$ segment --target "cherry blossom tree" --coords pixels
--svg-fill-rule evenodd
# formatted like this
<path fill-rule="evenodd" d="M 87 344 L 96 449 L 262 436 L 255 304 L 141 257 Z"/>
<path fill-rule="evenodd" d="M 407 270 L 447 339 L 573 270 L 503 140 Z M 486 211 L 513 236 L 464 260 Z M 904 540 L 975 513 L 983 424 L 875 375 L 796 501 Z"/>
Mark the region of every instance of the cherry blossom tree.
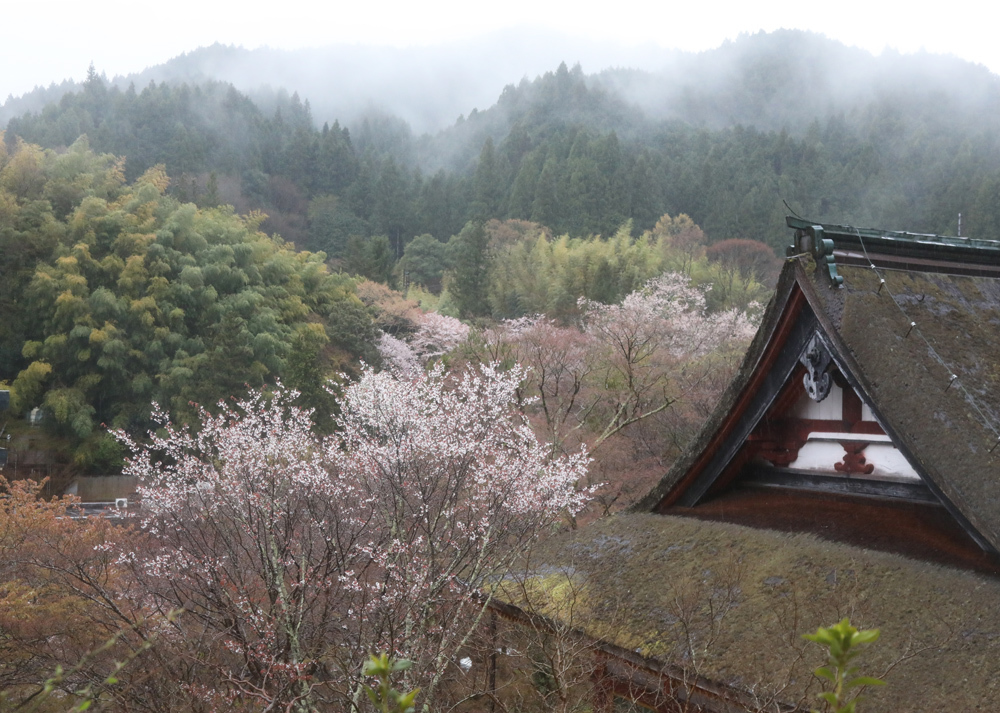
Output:
<path fill-rule="evenodd" d="M 379 342 L 378 347 L 384 366 L 402 376 L 411 376 L 447 353 L 466 340 L 469 334 L 469 327 L 456 318 L 433 312 L 419 314 L 415 319 L 416 329 L 407 341 L 384 333 Z"/>
<path fill-rule="evenodd" d="M 588 474 L 594 481 L 605 481 L 593 500 L 606 513 L 649 488 L 667 465 L 677 443 L 684 441 L 704 419 L 729 380 L 754 330 L 755 316 L 742 310 L 708 311 L 705 288 L 694 287 L 684 275 L 665 274 L 650 281 L 615 305 L 581 299 L 581 319 L 576 325 L 562 325 L 542 315 L 506 321 L 474 334 L 465 351 L 476 361 L 502 364 L 519 363 L 529 368 L 520 393 L 535 399 L 524 410 L 538 432 L 553 445 L 554 452 L 567 452 L 584 442 L 596 459 Z"/>
<path fill-rule="evenodd" d="M 692 286 L 686 276 L 667 273 L 649 281 L 640 289 L 630 294 L 619 304 L 608 305 L 586 300 L 579 302 L 584 309 L 584 329 L 604 348 L 597 371 L 608 398 L 601 418 L 602 428 L 596 442 L 600 443 L 629 425 L 668 409 L 687 389 L 696 386 L 688 377 L 688 368 L 728 344 L 746 344 L 752 337 L 757 326 L 744 311 L 735 309 L 712 313 L 706 310 L 705 289 Z"/>
<path fill-rule="evenodd" d="M 470 330 L 468 326 L 456 318 L 434 312 L 428 312 L 420 316 L 418 320 L 418 328 L 410 343 L 417 354 L 426 361 L 441 357 L 466 340 Z"/>
<path fill-rule="evenodd" d="M 511 362 L 529 366 L 524 391 L 537 399 L 537 409 L 544 418 L 546 439 L 560 446 L 571 432 L 585 427 L 595 434 L 589 439 L 592 450 L 627 427 L 664 411 L 692 394 L 714 366 L 706 363 L 706 357 L 732 346 L 742 347 L 752 337 L 755 327 L 752 317 L 740 309 L 711 313 L 706 310 L 705 289 L 694 287 L 684 275 L 663 274 L 627 296 L 621 303 L 609 305 L 581 298 L 582 321 L 579 327 L 563 326 L 541 315 L 508 320 L 481 333 L 478 345 L 482 361 Z"/>
<path fill-rule="evenodd" d="M 563 449 L 568 435 L 583 425 L 594 402 L 594 395 L 587 387 L 587 381 L 593 369 L 592 353 L 596 347 L 593 336 L 575 327 L 563 327 L 541 314 L 506 321 L 483 332 L 480 346 L 484 349 L 489 361 L 518 363 L 528 367 L 525 380 L 522 384 L 522 393 L 535 400 L 533 412 L 539 416 L 536 425 L 556 451 Z"/>
<path fill-rule="evenodd" d="M 406 341 L 384 332 L 380 337 L 377 346 L 384 368 L 400 377 L 407 378 L 415 375 L 423 370 L 423 364 L 414 349 Z"/>
<path fill-rule="evenodd" d="M 238 704 L 261 709 L 310 710 L 357 707 L 365 696 L 361 666 L 371 651 L 386 651 L 414 662 L 404 685 L 421 688 L 421 701 L 433 707 L 456 654 L 475 628 L 496 584 L 510 571 L 520 550 L 564 511 L 579 511 L 591 494 L 574 486 L 584 476 L 588 460 L 584 453 L 555 459 L 518 415 L 516 390 L 525 373 L 519 366 L 503 373 L 487 365 L 449 378 L 441 367 L 405 378 L 366 369 L 359 380 L 345 389 L 335 436 L 320 439 L 311 432 L 310 414 L 293 406 L 294 392 L 279 390 L 221 406 L 217 416 L 202 409 L 199 430 L 174 425 L 158 411 L 162 429 L 143 445 L 117 434 L 133 451 L 127 470 L 142 479 L 143 528 L 153 545 L 120 555 L 146 585 L 148 610 L 166 611 L 183 605 L 175 639 L 178 655 L 212 668 L 211 674 L 186 686 L 212 707 Z"/>

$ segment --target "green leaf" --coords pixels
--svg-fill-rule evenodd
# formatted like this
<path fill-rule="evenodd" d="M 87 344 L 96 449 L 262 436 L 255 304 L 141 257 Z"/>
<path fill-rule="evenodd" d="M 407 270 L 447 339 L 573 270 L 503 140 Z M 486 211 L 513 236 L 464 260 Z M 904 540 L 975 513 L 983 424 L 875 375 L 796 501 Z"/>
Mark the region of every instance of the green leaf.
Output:
<path fill-rule="evenodd" d="M 870 643 L 875 641 L 879 638 L 880 632 L 877 628 L 872 630 L 866 630 L 857 632 L 853 637 L 853 644 Z"/>
<path fill-rule="evenodd" d="M 382 654 L 378 656 L 370 655 L 368 660 L 363 667 L 363 674 L 370 676 L 381 676 L 387 674 L 389 669 L 389 660 L 387 654 Z"/>
<path fill-rule="evenodd" d="M 401 697 L 398 703 L 399 709 L 402 713 L 408 713 L 413 710 L 414 706 L 413 705 L 414 700 L 420 689 L 416 689 Z"/>
<path fill-rule="evenodd" d="M 813 674 L 818 677 L 823 678 L 833 682 L 836 680 L 834 672 L 828 667 L 824 666 L 816 669 Z"/>
<path fill-rule="evenodd" d="M 412 665 L 412 661 L 405 659 L 399 659 L 392 664 L 392 672 L 396 672 L 408 670 Z"/>

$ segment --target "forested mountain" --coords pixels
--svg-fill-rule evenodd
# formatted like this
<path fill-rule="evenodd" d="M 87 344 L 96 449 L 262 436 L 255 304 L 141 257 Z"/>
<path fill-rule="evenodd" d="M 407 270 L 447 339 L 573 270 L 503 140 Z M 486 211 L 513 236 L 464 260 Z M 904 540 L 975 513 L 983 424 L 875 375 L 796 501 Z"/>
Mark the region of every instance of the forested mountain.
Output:
<path fill-rule="evenodd" d="M 918 123 L 940 123 L 964 130 L 986 127 L 1000 104 L 1000 90 L 996 77 L 985 68 L 953 57 L 923 53 L 903 55 L 887 49 L 880 57 L 809 32 L 782 30 L 771 33 L 760 32 L 697 55 L 676 54 L 669 67 L 658 73 L 609 68 L 595 75 L 594 82 L 615 90 L 654 119 L 675 119 L 706 128 L 721 129 L 740 124 L 766 131 L 786 129 L 800 136 L 814 120 L 842 116 L 850 123 L 871 122 L 872 114 L 892 106 Z"/>
<path fill-rule="evenodd" d="M 626 507 L 650 490 L 709 416 L 738 368 L 774 283 L 784 243 L 786 206 L 816 220 L 951 233 L 961 212 L 964 232 L 1000 239 L 1000 79 L 980 68 L 940 57 L 873 57 L 812 34 L 781 32 L 745 37 L 703 55 L 653 54 L 661 69 L 610 69 L 594 74 L 552 57 L 538 77 L 489 89 L 501 69 L 413 62 L 414 53 L 383 56 L 342 48 L 326 56 L 340 84 L 291 72 L 307 54 L 211 47 L 123 81 L 90 75 L 5 103 L 0 135 L 0 390 L 10 392 L 0 426 L 12 454 L 33 456 L 4 474 L 37 477 L 34 456 L 47 451 L 64 476 L 119 473 L 127 449 L 143 488 L 138 527 L 115 527 L 103 518 L 68 519 L 67 503 L 38 504 L 31 488 L 14 483 L 0 503 L 6 530 L 3 698 L 28 707 L 71 702 L 114 710 L 349 709 L 372 681 L 366 655 L 396 651 L 413 664 L 402 684 L 428 711 L 496 701 L 512 710 L 551 710 L 555 694 L 532 652 L 510 687 L 475 672 L 500 649 L 492 629 L 480 646 L 473 636 L 488 600 L 468 593 L 511 579 L 512 561 L 564 517 L 573 526 Z M 468 650 L 478 669 L 454 665 Z"/>
<path fill-rule="evenodd" d="M 796 211 L 816 219 L 930 232 L 955 232 L 959 212 L 967 234 L 1000 235 L 1000 150 L 997 145 L 1000 80 L 980 67 L 943 57 L 886 55 L 878 58 L 813 34 L 784 31 L 748 36 L 701 55 L 676 55 L 664 71 L 609 70 L 593 76 L 566 66 L 504 89 L 494 106 L 470 113 L 445 131 L 417 136 L 402 118 L 374 111 L 350 124 L 316 125 L 310 97 L 273 93 L 263 107 L 230 85 L 218 82 L 150 84 L 140 89 L 111 87 L 94 72 L 79 90 L 37 113 L 10 119 L 7 143 L 18 137 L 48 147 L 68 146 L 85 132 L 96 150 L 124 156 L 130 179 L 157 163 L 165 163 L 176 198 L 234 204 L 240 212 L 259 207 L 270 215 L 263 229 L 345 260 L 350 237 L 387 236 L 395 258 L 414 235 L 429 233 L 444 241 L 472 218 L 514 218 L 542 223 L 558 233 L 610 235 L 628 218 L 637 231 L 648 230 L 662 213 L 690 215 L 714 241 L 737 237 L 763 240 L 780 250 L 785 200 Z"/>
<path fill-rule="evenodd" d="M 97 454 L 109 439 L 104 426 L 140 432 L 149 426 L 152 401 L 176 414 L 190 413 L 192 402 L 212 404 L 223 394 L 234 394 L 282 377 L 317 406 L 330 406 L 322 384 L 332 371 L 354 368 L 359 360 L 377 361 L 374 330 L 368 311 L 355 294 L 355 281 L 343 274 L 331 274 L 319 256 L 295 251 L 287 243 L 259 232 L 260 215 L 236 216 L 229 207 L 202 209 L 164 194 L 170 180 L 159 166 L 151 169 L 127 183 L 120 160 L 109 154 L 94 154 L 83 137 L 60 155 L 21 142 L 9 153 L 0 142 L 0 275 L 0 380 L 13 390 L 11 409 L 17 414 L 41 405 L 51 420 L 50 430 L 77 443 L 78 466 L 102 465 Z"/>
<path fill-rule="evenodd" d="M 200 48 L 139 72 L 104 80 L 124 91 L 131 83 L 140 88 L 154 82 L 199 84 L 210 79 L 232 84 L 268 112 L 273 112 L 275 102 L 297 91 L 301 96 L 310 98 L 318 121 L 353 123 L 374 109 L 403 118 L 417 134 L 442 130 L 477 107 L 481 110 L 492 105 L 505 85 L 549 71 L 561 62 L 579 63 L 592 71 L 602 67 L 625 66 L 657 71 L 678 53 L 651 45 L 625 46 L 609 41 L 587 41 L 543 29 L 510 28 L 437 46 L 390 47 L 342 45 L 296 50 L 261 48 L 252 50 L 220 45 Z M 73 80 L 38 88 L 20 97 L 10 97 L 0 105 L 0 125 L 26 112 L 37 112 L 66 93 L 81 89 Z"/>

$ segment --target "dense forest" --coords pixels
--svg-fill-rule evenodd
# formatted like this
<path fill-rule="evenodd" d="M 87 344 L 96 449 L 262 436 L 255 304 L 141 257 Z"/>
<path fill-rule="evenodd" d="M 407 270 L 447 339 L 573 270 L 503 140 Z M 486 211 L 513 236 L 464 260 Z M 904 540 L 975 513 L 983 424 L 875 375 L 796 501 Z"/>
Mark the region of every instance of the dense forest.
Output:
<path fill-rule="evenodd" d="M 264 229 L 334 259 L 345 259 L 349 237 L 387 236 L 396 259 L 412 236 L 428 234 L 445 241 L 473 218 L 521 219 L 542 223 L 557 233 L 610 235 L 628 218 L 637 232 L 651 228 L 661 214 L 689 214 L 713 241 L 735 238 L 759 239 L 781 251 L 784 204 L 813 219 L 927 232 L 955 233 L 960 212 L 965 234 L 992 235 L 1000 229 L 996 193 L 1000 184 L 1000 150 L 997 145 L 1000 84 L 987 70 L 946 57 L 886 55 L 878 58 L 808 33 L 786 31 L 745 37 L 707 54 L 681 57 L 661 72 L 614 69 L 591 75 L 567 66 L 505 88 L 492 108 L 474 111 L 440 132 L 416 135 L 401 117 L 373 110 L 346 123 L 314 119 L 309 97 L 275 91 L 248 94 L 209 78 L 211 62 L 186 58 L 192 83 L 182 79 L 121 87 L 96 75 L 41 110 L 9 120 L 7 143 L 19 137 L 47 148 L 67 147 L 85 132 L 95 150 L 125 157 L 129 179 L 162 162 L 174 180 L 171 190 L 178 199 L 235 204 L 239 212 L 258 208 L 270 215 Z"/>
<path fill-rule="evenodd" d="M 177 199 L 161 164 L 129 180 L 123 158 L 92 150 L 83 136 L 63 151 L 0 141 L 0 311 L 0 388 L 12 396 L 2 425 L 14 450 L 57 449 L 74 474 L 107 474 L 121 467 L 143 485 L 134 528 L 102 517 L 75 518 L 77 501 L 36 498 L 37 483 L 5 466 L 1 497 L 0 696 L 6 704 L 49 710 L 68 699 L 97 710 L 362 710 L 373 669 L 363 664 L 371 651 L 405 652 L 409 668 L 392 679 L 429 711 L 477 700 L 486 682 L 454 666 L 456 650 L 481 660 L 498 642 L 481 631 L 489 599 L 470 593 L 507 578 L 524 552 L 544 535 L 623 508 L 644 493 L 710 410 L 750 339 L 776 260 L 766 245 L 736 239 L 707 246 L 704 232 L 687 216 L 663 216 L 637 237 L 628 221 L 609 238 L 557 236 L 540 224 L 518 220 L 471 220 L 445 243 L 426 233 L 410 241 L 398 266 L 384 250 L 382 282 L 332 269 L 325 259 L 260 230 L 263 213 Z M 499 673 L 512 709 L 551 710 L 547 687 L 520 689 L 538 667 L 528 658 Z M 419 275 L 402 293 L 384 283 Z M 18 417 L 41 412 L 40 429 Z"/>
<path fill-rule="evenodd" d="M 82 137 L 60 156 L 20 142 L 13 152 L 0 151 L 0 263 L 4 277 L 0 300 L 5 317 L 0 328 L 0 378 L 13 382 L 12 410 L 19 414 L 37 405 L 46 408 L 53 430 L 81 444 L 77 457 L 83 467 L 107 467 L 99 453 L 109 440 L 103 426 L 134 429 L 146 427 L 154 400 L 175 413 L 188 413 L 192 402 L 212 403 L 222 393 L 237 391 L 282 376 L 308 394 L 320 392 L 320 373 L 354 368 L 359 359 L 375 360 L 373 324 L 349 277 L 328 271 L 320 256 L 295 251 L 289 244 L 259 232 L 260 214 L 237 217 L 230 208 L 199 209 L 164 195 L 169 179 L 160 166 L 148 170 L 131 183 L 125 181 L 122 161 L 109 154 L 94 154 Z"/>

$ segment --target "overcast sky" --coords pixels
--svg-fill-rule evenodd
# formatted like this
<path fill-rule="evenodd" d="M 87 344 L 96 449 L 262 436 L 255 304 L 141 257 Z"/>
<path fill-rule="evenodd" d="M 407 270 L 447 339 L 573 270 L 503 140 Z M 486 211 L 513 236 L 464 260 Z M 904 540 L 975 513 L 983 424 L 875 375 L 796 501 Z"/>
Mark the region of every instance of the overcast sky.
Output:
<path fill-rule="evenodd" d="M 783 28 L 811 30 L 879 54 L 886 46 L 907 53 L 923 50 L 953 55 L 988 66 L 994 73 L 1000 72 L 1000 48 L 986 2 L 954 0 L 921 10 L 913 3 L 854 0 L 831 3 L 794 1 L 698 0 L 679 2 L 627 0 L 589 5 L 565 0 L 509 0 L 505 2 L 471 3 L 466 0 L 376 0 L 366 3 L 241 0 L 173 0 L 169 4 L 118 0 L 38 0 L 34 2 L 4 0 L 0 6 L 0 100 L 64 78 L 83 79 L 90 61 L 109 77 L 143 70 L 187 51 L 218 42 L 252 48 L 266 45 L 287 49 L 343 43 L 407 46 L 443 43 L 514 26 L 543 26 L 583 38 L 639 44 L 651 43 L 691 51 L 710 49 L 742 33 Z"/>

